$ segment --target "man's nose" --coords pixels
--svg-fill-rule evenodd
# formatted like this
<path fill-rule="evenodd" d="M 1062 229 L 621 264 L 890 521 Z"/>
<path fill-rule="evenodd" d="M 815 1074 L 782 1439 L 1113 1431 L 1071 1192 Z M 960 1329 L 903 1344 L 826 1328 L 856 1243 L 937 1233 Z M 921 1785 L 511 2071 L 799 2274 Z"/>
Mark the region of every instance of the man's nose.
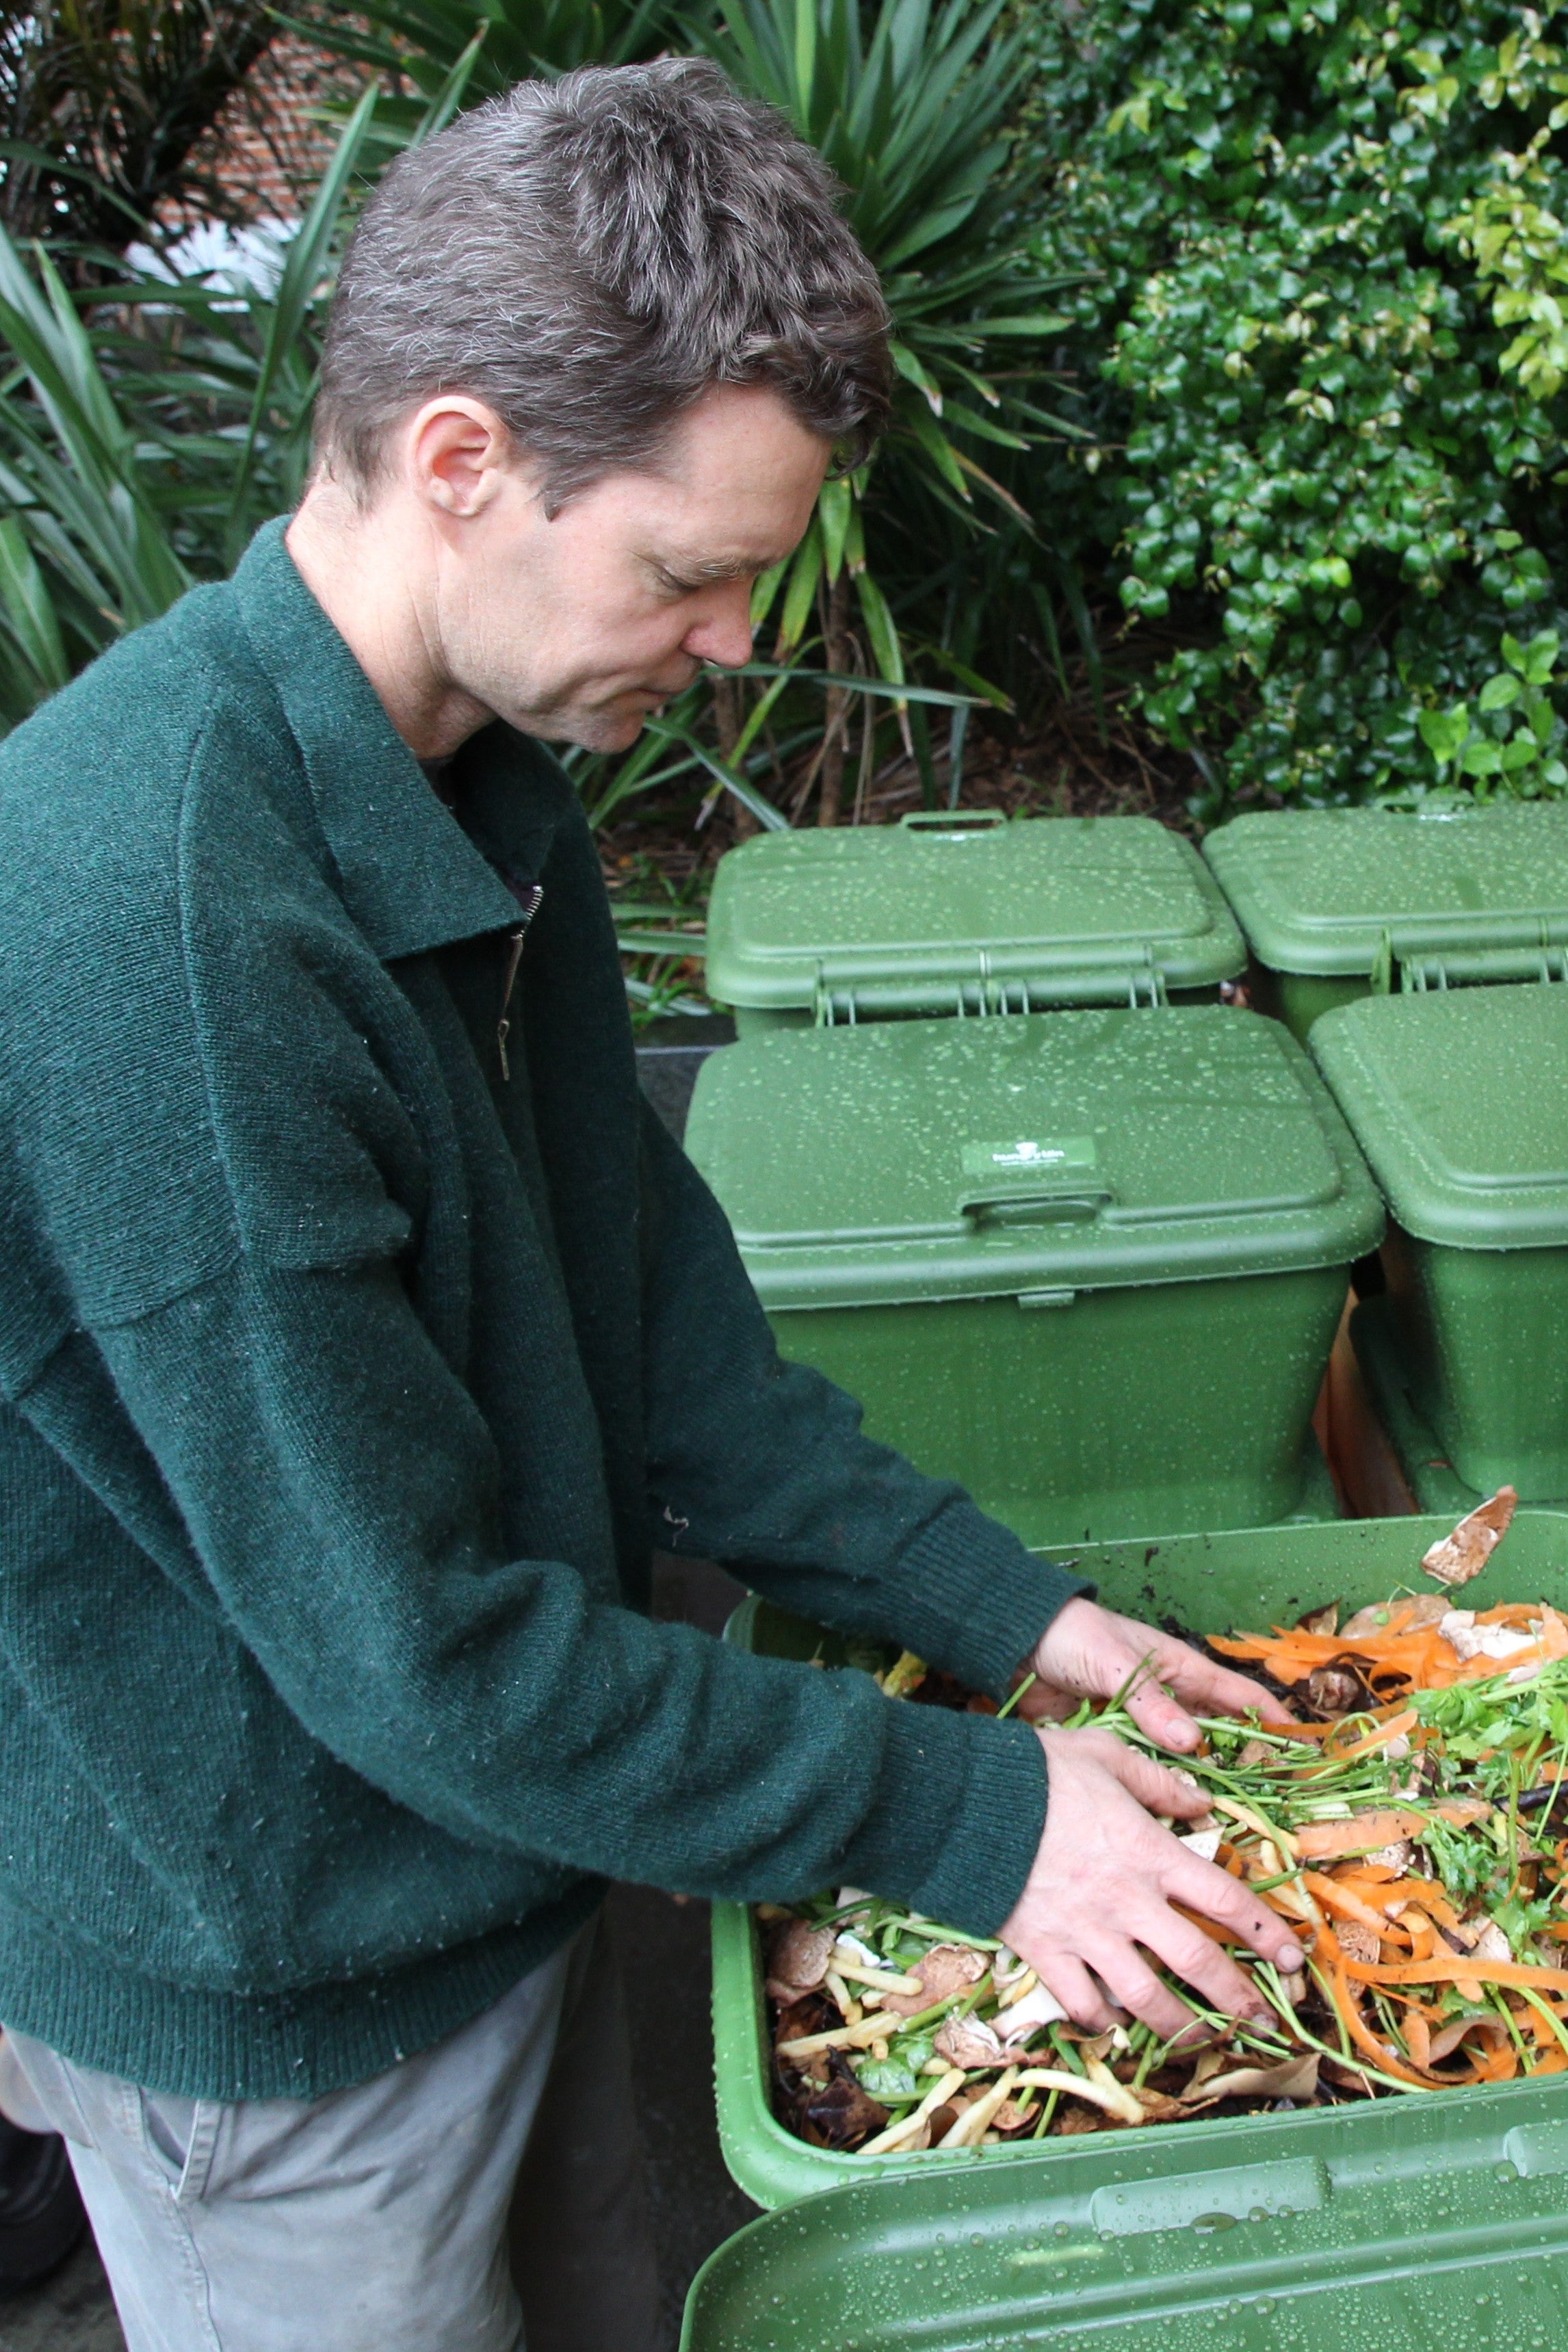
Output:
<path fill-rule="evenodd" d="M 750 583 L 737 583 L 696 622 L 684 639 L 682 649 L 697 660 L 733 668 L 749 661 L 752 647 L 752 632 L 750 614 Z"/>

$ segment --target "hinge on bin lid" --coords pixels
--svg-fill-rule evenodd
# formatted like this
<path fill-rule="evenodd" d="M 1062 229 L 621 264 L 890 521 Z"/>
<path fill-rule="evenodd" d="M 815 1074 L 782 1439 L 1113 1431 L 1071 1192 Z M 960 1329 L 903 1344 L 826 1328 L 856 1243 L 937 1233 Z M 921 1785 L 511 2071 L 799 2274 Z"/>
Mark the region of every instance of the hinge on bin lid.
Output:
<path fill-rule="evenodd" d="M 1550 938 L 1548 924 L 1542 922 L 1538 944 L 1468 950 L 1442 955 L 1411 955 L 1400 963 L 1400 988 L 1420 993 L 1469 984 L 1531 982 L 1545 984 L 1568 982 L 1568 949 Z"/>
<path fill-rule="evenodd" d="M 1145 946 L 1143 967 L 1132 975 L 1130 991 L 1130 1004 L 1132 1009 L 1138 1009 L 1140 983 L 1147 989 L 1150 1007 L 1157 1007 L 1167 1003 L 1167 992 L 1163 973 L 1155 962 L 1152 947 Z"/>
<path fill-rule="evenodd" d="M 827 979 L 825 963 L 818 960 L 814 998 L 814 1018 L 816 1026 L 836 1026 L 841 1019 L 850 1025 L 857 1025 L 857 1006 L 854 990 L 836 992 Z"/>

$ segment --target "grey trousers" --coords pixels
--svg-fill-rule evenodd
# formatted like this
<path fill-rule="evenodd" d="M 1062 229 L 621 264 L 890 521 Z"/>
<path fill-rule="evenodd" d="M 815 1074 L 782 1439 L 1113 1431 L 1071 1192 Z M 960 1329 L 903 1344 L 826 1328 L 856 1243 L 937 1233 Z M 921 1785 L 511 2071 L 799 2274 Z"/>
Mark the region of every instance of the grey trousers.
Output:
<path fill-rule="evenodd" d="M 132 2352 L 658 2352 L 658 2287 L 632 2094 L 624 2000 L 605 1923 L 598 1918 L 565 1950 L 446 2041 L 364 2084 L 314 2100 L 206 2101 L 166 2095 L 74 2064 L 26 2036 L 5 2036 L 37 2110 L 15 2119 L 64 2134 Z"/>

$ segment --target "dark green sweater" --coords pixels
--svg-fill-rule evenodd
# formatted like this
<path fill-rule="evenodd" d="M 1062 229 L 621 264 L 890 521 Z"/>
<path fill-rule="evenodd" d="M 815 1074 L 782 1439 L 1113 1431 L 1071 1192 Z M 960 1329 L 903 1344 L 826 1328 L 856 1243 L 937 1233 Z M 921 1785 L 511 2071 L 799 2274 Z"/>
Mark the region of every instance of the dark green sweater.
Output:
<path fill-rule="evenodd" d="M 1018 1725 L 887 1703 L 868 1676 L 755 1659 L 644 1614 L 652 1542 L 737 1563 L 754 1586 L 834 1625 L 897 1639 L 995 1692 L 1074 1586 L 968 1502 L 859 1435 L 856 1406 L 807 1370 L 781 1365 L 711 1196 L 640 1101 L 612 925 L 589 834 L 563 772 L 535 743 L 493 725 L 458 761 L 456 817 L 440 803 L 269 526 L 227 584 L 201 590 L 104 657 L 0 748 L 0 2018 L 89 2064 L 192 2095 L 310 2095 L 367 2075 L 455 2028 L 542 1959 L 590 1912 L 606 1874 L 714 1895 L 786 1898 L 847 1878 L 984 1931 L 1011 1907 L 1038 1838 L 1046 1792 L 1038 1742 Z"/>

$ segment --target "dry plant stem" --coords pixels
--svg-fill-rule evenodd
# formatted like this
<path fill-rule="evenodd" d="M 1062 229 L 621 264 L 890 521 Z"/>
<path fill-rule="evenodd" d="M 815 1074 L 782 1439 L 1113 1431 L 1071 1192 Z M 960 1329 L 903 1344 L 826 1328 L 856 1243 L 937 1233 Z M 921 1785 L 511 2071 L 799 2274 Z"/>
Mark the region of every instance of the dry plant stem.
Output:
<path fill-rule="evenodd" d="M 852 818 L 852 823 L 857 825 L 862 822 L 873 761 L 877 715 L 873 697 L 861 697 L 863 713 L 860 757 Z"/>
<path fill-rule="evenodd" d="M 850 695 L 847 689 L 829 688 L 827 694 L 817 823 L 824 827 L 837 826 L 840 817 Z M 842 568 L 828 592 L 825 635 L 825 664 L 830 672 L 843 674 L 847 665 L 850 583 L 847 570 Z"/>
<path fill-rule="evenodd" d="M 713 710 L 720 753 L 726 765 L 731 765 L 742 730 L 743 686 L 741 680 L 728 676 L 715 677 L 712 686 Z M 759 829 L 757 817 L 744 803 L 736 801 L 731 814 L 733 837 L 738 841 L 748 838 Z"/>

